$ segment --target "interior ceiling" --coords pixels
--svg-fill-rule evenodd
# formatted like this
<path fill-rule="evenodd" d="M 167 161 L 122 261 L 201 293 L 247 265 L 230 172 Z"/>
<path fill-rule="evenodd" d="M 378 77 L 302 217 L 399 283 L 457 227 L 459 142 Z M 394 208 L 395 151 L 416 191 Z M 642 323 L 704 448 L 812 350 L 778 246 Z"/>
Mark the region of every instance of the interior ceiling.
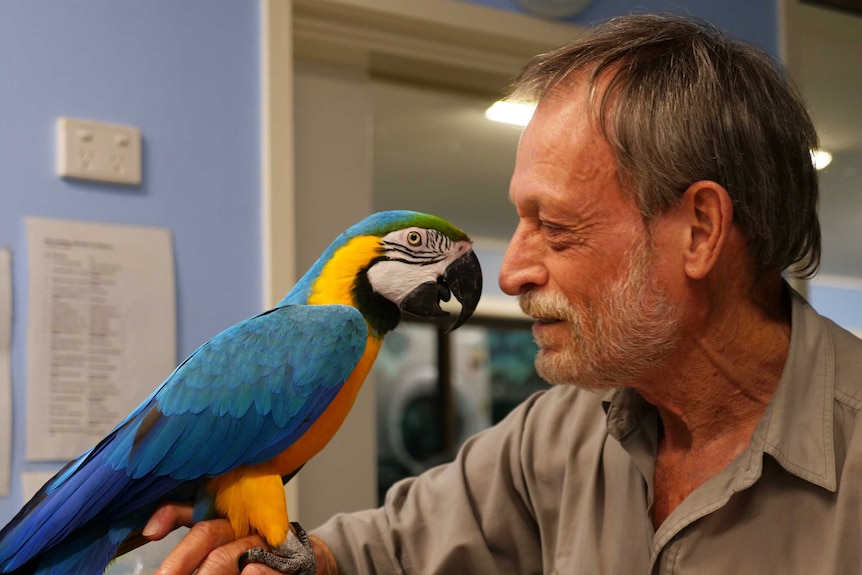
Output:
<path fill-rule="evenodd" d="M 452 220 L 476 237 L 508 239 L 517 221 L 507 195 L 520 129 L 488 121 L 483 112 L 494 98 L 378 79 L 372 86 L 376 209 L 408 208 L 434 213 Z M 857 61 L 862 54 L 862 18 L 852 13 L 792 2 L 793 16 L 788 18 L 787 42 L 791 69 L 809 103 L 823 146 L 835 155 L 832 164 L 821 172 L 821 218 L 824 248 L 821 274 L 862 278 L 862 69 Z"/>

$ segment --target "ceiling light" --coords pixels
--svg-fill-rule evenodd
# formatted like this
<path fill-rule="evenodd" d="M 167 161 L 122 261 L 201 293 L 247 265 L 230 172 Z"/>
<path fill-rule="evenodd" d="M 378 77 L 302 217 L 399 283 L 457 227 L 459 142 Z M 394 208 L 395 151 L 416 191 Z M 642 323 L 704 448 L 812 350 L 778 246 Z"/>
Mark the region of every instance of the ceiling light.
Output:
<path fill-rule="evenodd" d="M 821 170 L 827 167 L 831 163 L 832 159 L 832 154 L 826 150 L 820 149 L 811 150 L 811 156 L 816 170 Z"/>
<path fill-rule="evenodd" d="M 529 104 L 505 101 L 500 100 L 496 102 L 485 111 L 486 118 L 493 121 L 524 127 L 529 123 L 535 109 L 535 105 Z"/>

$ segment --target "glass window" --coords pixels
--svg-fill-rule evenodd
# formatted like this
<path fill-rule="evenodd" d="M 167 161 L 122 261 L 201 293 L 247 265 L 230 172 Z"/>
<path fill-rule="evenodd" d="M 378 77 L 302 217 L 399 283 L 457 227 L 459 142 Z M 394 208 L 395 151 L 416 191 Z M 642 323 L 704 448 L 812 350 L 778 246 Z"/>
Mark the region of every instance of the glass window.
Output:
<path fill-rule="evenodd" d="M 462 443 L 470 436 L 498 422 L 529 395 L 548 386 L 536 373 L 533 364 L 537 349 L 530 332 L 530 321 L 495 320 L 474 317 L 469 324 L 450 334 L 444 334 L 432 324 L 406 321 L 385 339 L 372 373 L 377 385 L 378 431 L 378 496 L 381 503 L 388 488 L 400 479 L 418 474 L 431 467 L 451 460 Z"/>

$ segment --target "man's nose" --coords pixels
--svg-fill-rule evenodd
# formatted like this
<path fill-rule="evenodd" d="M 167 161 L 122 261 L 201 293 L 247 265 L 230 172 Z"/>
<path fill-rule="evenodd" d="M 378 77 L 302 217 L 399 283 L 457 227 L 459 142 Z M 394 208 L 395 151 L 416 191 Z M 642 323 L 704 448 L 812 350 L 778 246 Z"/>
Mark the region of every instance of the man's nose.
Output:
<path fill-rule="evenodd" d="M 545 284 L 547 280 L 547 271 L 542 263 L 539 243 L 541 239 L 536 231 L 528 230 L 523 223 L 519 223 L 505 252 L 499 275 L 499 284 L 502 291 L 509 295 L 516 296 Z"/>

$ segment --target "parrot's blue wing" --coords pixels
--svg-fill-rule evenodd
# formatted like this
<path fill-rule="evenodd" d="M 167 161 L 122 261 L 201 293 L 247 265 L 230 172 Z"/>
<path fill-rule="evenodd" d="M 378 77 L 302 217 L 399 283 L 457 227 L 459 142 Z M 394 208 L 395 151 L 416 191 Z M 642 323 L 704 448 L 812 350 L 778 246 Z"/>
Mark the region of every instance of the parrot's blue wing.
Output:
<path fill-rule="evenodd" d="M 111 459 L 112 465 L 125 469 L 133 478 L 154 474 L 184 480 L 221 474 L 240 465 L 250 465 L 269 460 L 290 445 L 303 434 L 326 408 L 354 369 L 365 348 L 368 330 L 363 318 L 354 308 L 346 306 L 290 306 L 252 319 L 210 341 L 175 373 L 171 382 L 156 393 L 153 407 L 145 414 L 134 436 L 129 433 Z"/>
<path fill-rule="evenodd" d="M 291 445 L 312 425 L 337 394 L 364 352 L 368 335 L 366 322 L 354 307 L 297 305 L 277 308 L 233 326 L 204 344 L 175 370 L 158 389 L 98 445 L 69 464 L 0 532 L 0 570 L 15 569 L 57 542 L 94 520 L 109 529 L 114 519 L 152 509 L 168 496 L 175 500 L 191 500 L 202 478 L 215 476 L 236 467 L 264 462 Z"/>

